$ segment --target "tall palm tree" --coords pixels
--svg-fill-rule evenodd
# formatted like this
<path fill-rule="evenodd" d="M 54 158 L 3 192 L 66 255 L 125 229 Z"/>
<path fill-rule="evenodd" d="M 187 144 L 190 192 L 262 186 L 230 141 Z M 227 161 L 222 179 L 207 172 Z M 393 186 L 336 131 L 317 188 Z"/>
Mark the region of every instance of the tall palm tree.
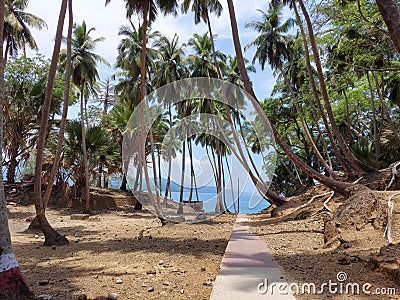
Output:
<path fill-rule="evenodd" d="M 40 30 L 47 27 L 47 24 L 40 18 L 25 11 L 30 0 L 5 0 L 5 12 L 6 10 L 4 29 L 4 41 L 6 44 L 4 51 L 4 65 L 7 61 L 8 55 L 16 56 L 21 48 L 25 54 L 25 47 L 27 46 L 34 50 L 38 50 L 37 44 L 29 28 L 30 27 Z"/>
<path fill-rule="evenodd" d="M 155 19 L 159 10 L 165 14 L 170 14 L 168 13 L 176 14 L 177 2 L 176 0 L 164 0 L 160 1 L 148 0 L 125 0 L 127 13 L 125 14 L 129 20 L 134 13 L 142 16 L 142 38 L 141 61 L 140 100 L 141 102 L 145 100 L 146 85 L 145 81 L 146 75 L 146 52 L 147 30 L 149 23 L 153 22 Z M 144 172 L 147 189 L 150 195 L 150 197 L 159 216 L 162 216 L 158 210 L 158 204 L 154 201 L 151 189 L 150 179 L 148 173 L 147 167 L 145 164 L 146 160 L 145 147 L 145 142 L 143 145 L 139 147 L 140 155 L 144 168 Z M 140 114 L 141 120 L 140 124 L 144 125 L 145 105 L 142 105 Z M 139 130 L 139 140 L 143 143 L 146 139 L 143 130 Z M 154 157 L 154 150 L 151 129 L 150 125 L 150 135 L 152 155 Z M 156 170 L 154 167 L 154 177 L 156 177 Z M 106 0 L 106 5 L 112 0 Z M 163 224 L 164 224 L 163 219 L 160 217 Z M 153 160 L 153 164 L 155 164 L 154 158 Z M 158 194 L 156 191 L 156 195 L 158 198 Z M 156 189 L 157 192 L 157 185 Z"/>
<path fill-rule="evenodd" d="M 99 42 L 105 41 L 103 37 L 93 39 L 90 35 L 95 31 L 95 27 L 88 28 L 84 20 L 81 25 L 74 24 L 72 43 L 72 83 L 80 89 L 80 111 L 82 131 L 82 143 L 83 163 L 85 167 L 85 212 L 90 212 L 90 184 L 88 160 L 85 133 L 86 133 L 85 122 L 86 110 L 85 112 L 86 102 L 89 94 L 94 92 L 94 87 L 96 82 L 99 78 L 97 67 L 97 63 L 102 63 L 108 66 L 110 65 L 104 58 L 93 52 Z"/>
<path fill-rule="evenodd" d="M 34 189 L 35 207 L 36 213 L 41 229 L 44 233 L 45 239 L 44 245 L 48 246 L 59 245 L 65 245 L 69 243 L 67 239 L 51 227 L 46 217 L 44 205 L 42 198 L 41 187 L 42 177 L 42 168 L 44 157 L 44 150 L 47 134 L 48 122 L 53 96 L 53 91 L 58 64 L 61 45 L 63 28 L 68 2 L 68 0 L 62 0 L 58 21 L 55 42 L 49 72 L 45 94 L 45 98 L 42 110 L 37 145 L 35 169 Z"/>
<path fill-rule="evenodd" d="M 314 139 L 305 121 L 292 85 L 283 66 L 284 62 L 293 59 L 297 59 L 292 54 L 291 45 L 292 37 L 287 35 L 290 28 L 295 24 L 295 20 L 290 18 L 282 23 L 282 12 L 283 6 L 280 3 L 270 4 L 267 12 L 260 11 L 262 15 L 262 21 L 256 21 L 246 24 L 246 27 L 250 27 L 256 30 L 260 34 L 244 48 L 247 50 L 254 45 L 257 49 L 253 59 L 253 64 L 257 59 L 261 65 L 263 71 L 267 62 L 268 62 L 273 70 L 278 69 L 285 80 L 286 86 L 289 88 L 291 97 L 296 110 L 299 115 L 302 126 L 315 153 L 326 170 L 334 177 L 336 177 L 335 173 L 322 156 L 314 141 Z"/>
<path fill-rule="evenodd" d="M 66 56 L 65 65 L 66 63 L 65 72 L 65 81 L 64 96 L 63 109 L 60 123 L 59 136 L 54 161 L 51 172 L 48 184 L 45 193 L 43 201 L 45 209 L 50 199 L 51 194 L 54 183 L 55 178 L 57 174 L 61 157 L 62 148 L 64 140 L 65 127 L 67 119 L 69 103 L 71 77 L 72 61 L 72 39 L 73 21 L 73 17 L 72 0 L 68 0 L 68 30 L 66 42 L 67 42 Z"/>
<path fill-rule="evenodd" d="M 34 299 L 28 288 L 20 269 L 12 248 L 8 222 L 7 204 L 4 192 L 3 179 L 3 175 L 0 173 L 0 247 L 1 251 L 0 258 L 0 275 L 2 286 L 0 293 L 0 299 Z M 3 42 L 0 45 L 0 107 L 3 107 L 4 97 L 4 69 Z M 3 145 L 3 110 L 0 110 L 0 148 L 2 151 Z M 4 0 L 0 0 L 0 20 L 4 19 L 5 9 Z M 3 21 L 0 25 L 0 41 L 3 41 L 4 24 Z M 0 167 L 2 164 L 0 161 Z"/>
<path fill-rule="evenodd" d="M 348 193 L 347 188 L 351 185 L 325 176 L 309 167 L 304 161 L 294 153 L 276 130 L 276 128 L 269 121 L 265 115 L 256 97 L 251 83 L 248 76 L 246 69 L 242 51 L 236 18 L 235 8 L 232 0 L 227 0 L 230 17 L 233 40 L 236 54 L 238 58 L 239 69 L 244 85 L 246 91 L 251 95 L 250 100 L 255 109 L 260 117 L 260 120 L 265 124 L 271 127 L 276 140 L 279 145 L 292 162 L 306 174 L 311 177 L 341 193 L 347 195 Z M 276 195 L 273 195 L 269 189 L 268 191 L 268 197 L 277 199 Z M 282 201 L 278 201 L 278 203 L 282 203 Z"/>
<path fill-rule="evenodd" d="M 120 81 L 116 88 L 118 92 L 123 98 L 130 99 L 132 111 L 140 101 L 140 94 L 138 80 L 140 79 L 141 67 L 141 60 L 143 31 L 143 27 L 141 26 L 136 27 L 131 21 L 128 25 L 122 25 L 119 30 L 119 35 L 123 37 L 118 46 L 118 53 L 116 67 L 120 68 L 124 71 L 115 75 L 115 77 L 119 77 Z M 146 46 L 146 61 L 147 73 L 153 64 L 154 59 L 157 57 L 157 51 L 149 46 Z M 160 35 L 158 31 L 148 31 L 146 44 L 147 45 L 156 40 Z"/>
<path fill-rule="evenodd" d="M 195 24 L 199 24 L 201 20 L 205 22 L 208 27 L 208 31 L 210 39 L 214 62 L 216 69 L 217 67 L 218 78 L 222 80 L 222 75 L 219 68 L 218 69 L 218 64 L 215 46 L 213 32 L 209 15 L 209 13 L 213 13 L 218 17 L 221 15 L 223 8 L 221 4 L 218 0 L 185 0 L 182 4 L 182 10 L 186 13 L 188 12 L 191 4 L 191 9 L 194 14 Z"/>

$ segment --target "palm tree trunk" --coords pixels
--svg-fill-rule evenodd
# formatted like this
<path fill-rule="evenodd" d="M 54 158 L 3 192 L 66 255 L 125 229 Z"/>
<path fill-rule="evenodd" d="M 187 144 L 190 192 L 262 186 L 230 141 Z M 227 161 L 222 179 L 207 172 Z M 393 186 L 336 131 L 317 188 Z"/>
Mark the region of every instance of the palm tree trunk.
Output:
<path fill-rule="evenodd" d="M 0 178 L 0 287 L 0 299 L 33 299 L 33 295 L 29 290 L 20 269 L 11 245 L 11 239 L 8 224 L 8 215 L 3 183 L 3 176 L 1 171 Z M 3 42 L 0 42 L 0 107 L 3 107 L 4 103 L 4 68 L 5 66 L 3 54 Z M 0 148 L 2 154 L 3 144 L 3 108 L 0 111 Z M 4 20 L 5 10 L 5 0 L 0 0 L 0 20 Z M 1 22 L 0 27 L 0 41 L 4 41 L 3 40 L 4 22 Z M 2 163 L 0 160 L 0 166 L 2 169 Z"/>
<path fill-rule="evenodd" d="M 331 130 L 325 113 L 320 98 L 316 85 L 313 79 L 314 78 L 313 71 L 311 64 L 311 59 L 310 57 L 308 44 L 304 28 L 297 9 L 297 5 L 293 5 L 294 11 L 295 12 L 303 42 L 303 44 L 305 51 L 306 64 L 308 75 L 310 78 L 310 85 L 313 93 L 314 99 L 317 105 L 319 113 L 323 121 L 329 141 L 330 141 L 332 149 L 341 167 L 342 167 L 346 174 L 348 174 L 351 172 L 350 168 L 343 158 L 341 153 L 336 145 L 336 142 L 333 135 Z"/>
<path fill-rule="evenodd" d="M 183 214 L 183 205 L 184 187 L 185 170 L 185 166 L 186 160 L 185 162 L 186 156 L 186 138 L 184 134 L 183 138 L 183 142 L 182 159 L 181 181 L 180 184 L 180 192 L 179 205 L 177 213 L 179 214 Z"/>
<path fill-rule="evenodd" d="M 81 114 L 82 147 L 83 161 L 84 172 L 85 192 L 85 202 L 84 213 L 90 213 L 90 191 L 89 172 L 88 159 L 86 141 L 86 134 L 85 117 L 86 113 L 85 108 L 84 85 L 84 83 L 82 83 L 81 88 L 81 92 L 80 107 L 81 111 L 80 116 Z"/>
<path fill-rule="evenodd" d="M 340 193 L 347 195 L 349 194 L 347 188 L 351 186 L 350 184 L 341 182 L 327 177 L 316 171 L 303 162 L 289 147 L 269 121 L 259 103 L 256 99 L 251 83 L 249 80 L 245 66 L 242 52 L 234 8 L 233 1 L 231 0 L 227 0 L 230 16 L 234 44 L 240 72 L 246 91 L 251 95 L 250 99 L 256 111 L 264 124 L 271 127 L 276 140 L 279 145 L 293 163 L 297 165 L 304 173 Z"/>
<path fill-rule="evenodd" d="M 42 199 L 41 186 L 42 167 L 44 155 L 44 150 L 48 127 L 48 119 L 50 112 L 53 91 L 58 61 L 61 45 L 63 27 L 68 1 L 69 0 L 62 0 L 58 22 L 56 35 L 52 58 L 49 73 L 44 102 L 42 109 L 42 114 L 40 124 L 39 134 L 37 144 L 34 186 L 35 210 L 38 217 L 41 228 L 45 236 L 45 245 L 64 245 L 68 244 L 68 240 L 52 228 L 48 222 L 45 215 L 44 204 Z"/>
<path fill-rule="evenodd" d="M 400 53 L 400 11 L 398 6 L 395 1 L 391 0 L 376 0 L 377 5 L 385 23 L 388 29 L 390 37 L 392 40 L 398 52 Z"/>
<path fill-rule="evenodd" d="M 102 187 L 102 183 L 103 167 L 103 163 L 101 162 L 100 161 L 98 167 L 97 182 L 96 187 L 100 188 Z"/>
<path fill-rule="evenodd" d="M 55 178 L 57 174 L 61 157 L 63 143 L 64 141 L 65 127 L 67 119 L 69 104 L 69 98 L 71 78 L 71 71 L 72 67 L 71 62 L 72 45 L 71 42 L 72 38 L 73 18 L 72 0 L 68 0 L 68 10 L 69 18 L 67 38 L 67 55 L 66 62 L 65 81 L 64 96 L 63 111 L 60 123 L 59 137 L 58 141 L 51 173 L 50 177 L 45 193 L 43 201 L 44 209 L 47 207 L 50 197 L 54 183 Z"/>
<path fill-rule="evenodd" d="M 327 90 L 324 77 L 318 49 L 316 44 L 314 32 L 312 23 L 310 17 L 304 4 L 303 0 L 298 0 L 297 3 L 299 4 L 307 25 L 308 33 L 309 38 L 316 68 L 322 96 L 324 101 L 325 105 L 326 112 L 332 128 L 332 130 L 344 155 L 354 169 L 360 174 L 365 173 L 365 171 L 374 171 L 374 169 L 358 160 L 350 150 L 347 144 L 344 140 L 337 125 L 336 121 L 334 117 Z"/>
<path fill-rule="evenodd" d="M 149 9 L 149 0 L 143 0 L 143 13 L 142 36 L 141 63 L 141 68 L 140 72 L 141 76 L 140 81 L 140 91 L 141 109 L 140 114 L 141 120 L 140 124 L 143 126 L 139 132 L 140 148 L 139 146 L 140 156 L 141 160 L 146 183 L 147 191 L 155 210 L 163 225 L 165 224 L 164 219 L 163 219 L 157 202 L 154 198 L 151 187 L 150 179 L 146 162 L 146 136 L 144 136 L 144 128 L 146 105 L 145 101 L 146 85 L 146 46 L 148 21 Z"/>
<path fill-rule="evenodd" d="M 372 85 L 371 80 L 368 71 L 366 74 L 368 82 L 371 99 L 371 103 L 373 132 L 374 139 L 375 155 L 376 167 L 378 167 L 379 158 L 380 154 L 380 143 L 377 125 L 377 114 L 376 110 L 375 99 Z"/>
<path fill-rule="evenodd" d="M 225 155 L 226 166 L 227 166 L 229 177 L 230 184 L 231 190 L 232 201 L 233 203 L 234 212 L 237 213 L 236 200 L 235 202 L 234 191 L 233 180 L 231 171 L 229 165 L 227 156 Z"/>

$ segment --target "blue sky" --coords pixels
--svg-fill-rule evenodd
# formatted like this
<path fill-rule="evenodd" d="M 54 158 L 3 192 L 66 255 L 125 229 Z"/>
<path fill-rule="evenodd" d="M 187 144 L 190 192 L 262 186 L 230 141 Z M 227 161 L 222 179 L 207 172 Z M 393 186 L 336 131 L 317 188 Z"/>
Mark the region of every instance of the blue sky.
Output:
<path fill-rule="evenodd" d="M 74 21 L 80 23 L 85 20 L 88 26 L 97 28 L 92 37 L 106 37 L 105 41 L 98 47 L 97 52 L 104 57 L 113 65 L 117 54 L 117 46 L 120 40 L 118 30 L 121 25 L 126 23 L 125 14 L 125 5 L 123 0 L 112 0 L 108 7 L 104 6 L 104 0 L 74 1 Z M 32 30 L 39 46 L 39 52 L 49 57 L 51 56 L 60 5 L 61 0 L 31 0 L 28 7 L 28 11 L 42 18 L 47 22 L 49 29 L 40 31 Z M 177 32 L 181 42 L 186 42 L 195 33 L 206 33 L 207 27 L 203 24 L 194 25 L 193 14 L 183 15 L 179 13 L 178 17 L 160 15 L 158 19 L 153 25 L 153 29 L 159 31 L 164 35 L 171 37 Z M 250 41 L 255 38 L 256 34 L 252 29 L 245 28 L 246 23 L 259 18 L 260 14 L 257 9 L 267 10 L 269 1 L 251 0 L 234 0 L 237 18 L 243 47 Z M 226 1 L 221 1 L 224 8 L 222 15 L 218 18 L 213 15 L 211 20 L 214 32 L 218 37 L 216 44 L 217 48 L 225 53 L 234 55 L 228 10 L 226 6 Z M 266 69 L 263 73 L 257 65 L 257 74 L 250 74 L 257 96 L 261 100 L 269 96 L 275 81 L 270 70 Z M 110 77 L 114 71 L 104 66 L 100 66 L 100 73 L 103 80 Z M 244 54 L 251 62 L 254 51 L 250 50 Z M 133 21 L 137 24 L 137 18 L 133 16 Z"/>
<path fill-rule="evenodd" d="M 74 2 L 74 21 L 80 23 L 85 20 L 88 26 L 97 28 L 92 37 L 106 37 L 105 41 L 95 51 L 108 60 L 113 66 L 117 55 L 117 46 L 121 38 L 117 35 L 120 26 L 127 23 L 125 16 L 125 4 L 123 0 L 112 0 L 108 7 L 104 6 L 104 0 L 82 0 Z M 32 30 L 39 46 L 39 52 L 49 57 L 51 56 L 61 0 L 31 0 L 28 7 L 27 11 L 41 17 L 47 22 L 49 29 L 40 31 Z M 181 42 L 185 42 L 196 33 L 203 34 L 208 30 L 205 24 L 194 25 L 193 14 L 184 15 L 180 13 L 178 17 L 168 16 L 160 16 L 153 25 L 153 30 L 158 30 L 162 34 L 171 38 L 177 32 Z M 250 41 L 256 37 L 256 33 L 251 29 L 244 28 L 246 23 L 260 18 L 260 14 L 257 9 L 266 10 L 270 1 L 250 0 L 234 0 L 238 24 L 243 48 Z M 234 55 L 234 50 L 226 1 L 221 1 L 225 10 L 219 18 L 212 16 L 211 20 L 214 33 L 218 35 L 215 46 L 224 53 Z M 269 97 L 275 81 L 269 68 L 262 72 L 257 65 L 257 73 L 249 74 L 254 85 L 257 96 L 260 100 Z M 115 71 L 105 66 L 100 66 L 99 71 L 102 80 L 109 78 Z M 241 166 L 234 166 L 233 169 L 243 183 L 248 181 L 247 175 Z M 77 108 L 70 108 L 69 117 L 77 117 Z M 244 54 L 251 62 L 254 52 L 254 48 Z M 206 158 L 198 156 L 199 169 Z M 133 17 L 133 22 L 138 24 L 137 17 Z M 204 174 L 212 171 L 203 169 Z M 64 28 L 65 35 L 68 28 Z M 176 163 L 181 161 L 177 158 Z"/>

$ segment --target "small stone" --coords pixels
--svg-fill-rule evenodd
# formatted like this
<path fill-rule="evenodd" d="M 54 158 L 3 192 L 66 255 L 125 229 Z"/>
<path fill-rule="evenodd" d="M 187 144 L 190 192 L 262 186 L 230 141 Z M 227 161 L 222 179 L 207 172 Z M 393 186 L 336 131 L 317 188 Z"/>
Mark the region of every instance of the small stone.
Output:
<path fill-rule="evenodd" d="M 79 295 L 77 299 L 78 300 L 87 300 L 87 296 L 84 294 L 80 295 Z"/>
<path fill-rule="evenodd" d="M 150 292 L 154 292 L 155 288 L 154 290 L 154 287 L 150 287 L 150 289 L 149 287 L 147 291 Z"/>
<path fill-rule="evenodd" d="M 164 260 L 160 260 L 159 263 L 159 265 L 164 265 Z"/>
<path fill-rule="evenodd" d="M 144 283 L 143 282 L 142 287 L 147 287 L 147 285 L 148 284 Z"/>
<path fill-rule="evenodd" d="M 40 238 L 40 236 L 36 234 L 34 237 L 36 238 Z"/>
<path fill-rule="evenodd" d="M 117 279 L 116 282 L 116 284 L 121 284 L 124 282 L 120 279 Z"/>
<path fill-rule="evenodd" d="M 182 294 L 184 294 L 184 289 L 181 289 L 180 292 Z"/>
<path fill-rule="evenodd" d="M 115 293 L 109 293 L 107 297 L 108 300 L 117 300 L 118 299 L 118 295 Z"/>
<path fill-rule="evenodd" d="M 52 246 L 52 250 L 56 250 L 56 246 Z"/>
<path fill-rule="evenodd" d="M 92 276 L 96 279 L 98 279 L 99 276 L 97 275 Z"/>
<path fill-rule="evenodd" d="M 41 280 L 39 283 L 40 286 L 44 286 L 49 284 L 49 280 Z"/>
<path fill-rule="evenodd" d="M 351 256 L 350 259 L 352 263 L 357 263 L 359 260 L 359 258 L 355 256 Z"/>
<path fill-rule="evenodd" d="M 214 284 L 213 281 L 209 280 L 205 282 L 202 284 L 205 286 L 212 286 Z"/>
<path fill-rule="evenodd" d="M 171 283 L 167 281 L 162 284 L 165 286 L 171 286 Z"/>
<path fill-rule="evenodd" d="M 146 273 L 148 275 L 156 275 L 157 271 L 155 270 L 147 270 Z"/>
<path fill-rule="evenodd" d="M 201 267 L 201 272 L 206 272 L 206 267 L 202 266 L 204 267 Z"/>
<path fill-rule="evenodd" d="M 338 263 L 341 265 L 348 265 L 352 262 L 351 261 L 348 256 L 346 256 L 342 255 L 342 256 L 338 258 Z"/>
<path fill-rule="evenodd" d="M 352 247 L 347 243 L 343 245 L 344 249 L 348 249 Z"/>
<path fill-rule="evenodd" d="M 47 294 L 42 294 L 38 296 L 38 299 L 49 300 L 53 299 L 52 298 L 52 296 Z"/>

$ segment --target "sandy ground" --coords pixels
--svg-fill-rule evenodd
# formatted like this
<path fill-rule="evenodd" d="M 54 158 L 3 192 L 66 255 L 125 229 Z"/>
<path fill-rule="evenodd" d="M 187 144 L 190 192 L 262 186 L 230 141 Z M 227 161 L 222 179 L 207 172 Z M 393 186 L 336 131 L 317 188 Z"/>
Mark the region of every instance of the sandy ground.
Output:
<path fill-rule="evenodd" d="M 53 248 L 42 246 L 44 239 L 41 232 L 25 232 L 29 224 L 26 219 L 33 218 L 34 206 L 19 206 L 12 204 L 8 204 L 13 246 L 26 280 L 36 295 L 50 295 L 54 299 L 77 299 L 81 295 L 86 295 L 88 299 L 105 299 L 110 292 L 118 294 L 118 299 L 209 299 L 213 282 L 218 272 L 220 263 L 230 236 L 235 216 L 224 215 L 201 224 L 172 224 L 162 227 L 157 219 L 149 212 L 134 212 L 132 208 L 118 209 L 93 215 L 87 220 L 71 220 L 69 215 L 77 213 L 69 210 L 51 209 L 47 211 L 48 218 L 53 227 L 69 239 L 71 245 Z"/>
<path fill-rule="evenodd" d="M 289 284 L 296 284 L 294 291 L 298 285 L 300 291 L 295 298 L 299 300 L 330 299 L 360 299 L 365 300 L 400 299 L 400 286 L 385 274 L 381 272 L 373 271 L 368 267 L 371 256 L 379 254 L 386 241 L 381 231 L 375 229 L 372 225 L 368 224 L 359 231 L 355 230 L 344 234 L 346 241 L 340 245 L 335 243 L 324 247 L 324 211 L 317 213 L 323 206 L 323 200 L 317 201 L 303 210 L 303 219 L 299 213 L 300 220 L 290 218 L 293 208 L 307 202 L 311 198 L 306 196 L 301 199 L 293 199 L 298 202 L 290 204 L 288 209 L 275 218 L 265 214 L 252 215 L 251 222 L 247 225 L 251 226 L 251 231 L 261 236 L 268 246 L 282 270 Z M 307 284 L 315 284 L 318 291 L 323 283 L 328 285 L 330 281 L 338 286 L 332 286 L 332 294 L 326 286 L 322 294 L 314 295 L 307 292 Z M 342 198 L 338 197 L 328 204 L 333 211 L 341 204 Z M 395 220 L 395 239 L 399 241 L 400 226 L 398 216 Z M 360 287 L 360 294 L 354 294 L 350 285 L 354 283 Z M 362 287 L 366 284 L 371 284 L 370 288 L 366 287 L 368 294 L 363 292 Z M 398 262 L 400 257 L 395 257 L 393 261 L 398 269 Z M 340 283 L 343 283 L 343 292 L 340 292 Z M 304 293 L 300 290 L 305 287 Z M 322 194 L 323 190 L 317 192 Z"/>

